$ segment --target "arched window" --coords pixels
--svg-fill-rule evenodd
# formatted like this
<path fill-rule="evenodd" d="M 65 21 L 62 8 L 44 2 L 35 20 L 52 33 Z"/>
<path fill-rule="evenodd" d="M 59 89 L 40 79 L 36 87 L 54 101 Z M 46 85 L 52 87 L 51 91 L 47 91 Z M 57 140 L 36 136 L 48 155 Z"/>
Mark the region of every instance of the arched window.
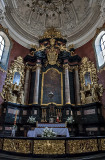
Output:
<path fill-rule="evenodd" d="M 3 52 L 4 48 L 4 44 L 5 45 L 3 37 L 0 35 L 0 62 L 2 59 Z"/>
<path fill-rule="evenodd" d="M 9 57 L 11 46 L 12 42 L 11 44 L 11 39 L 7 33 L 6 34 L 5 29 L 1 28 L 0 29 L 0 68 L 5 69 L 3 70 L 7 70 L 8 66 Z"/>
<path fill-rule="evenodd" d="M 95 40 L 95 45 L 96 57 L 98 69 L 100 69 L 104 67 L 105 65 L 105 31 L 101 31 L 98 35 Z"/>
<path fill-rule="evenodd" d="M 105 62 L 105 34 L 101 37 L 100 42 L 100 44 L 103 57 L 103 58 Z"/>

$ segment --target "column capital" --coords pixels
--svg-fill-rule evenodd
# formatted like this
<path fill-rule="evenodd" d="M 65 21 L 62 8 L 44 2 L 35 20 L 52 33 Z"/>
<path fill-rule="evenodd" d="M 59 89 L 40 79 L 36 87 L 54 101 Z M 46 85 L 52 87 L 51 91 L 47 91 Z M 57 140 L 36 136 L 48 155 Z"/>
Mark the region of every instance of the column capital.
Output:
<path fill-rule="evenodd" d="M 36 63 L 35 67 L 38 68 L 38 67 L 41 68 L 43 66 L 39 63 Z"/>
<path fill-rule="evenodd" d="M 69 64 L 63 64 L 63 68 L 65 69 L 69 69 L 70 68 Z"/>
<path fill-rule="evenodd" d="M 30 70 L 32 67 L 28 65 L 25 66 L 26 70 Z"/>
<path fill-rule="evenodd" d="M 72 72 L 73 70 L 78 71 L 79 68 L 78 65 L 76 66 L 69 66 L 69 71 Z"/>
<path fill-rule="evenodd" d="M 69 69 L 70 72 L 72 72 L 74 68 L 74 66 L 70 66 Z"/>
<path fill-rule="evenodd" d="M 36 70 L 36 66 L 32 66 L 32 72 L 35 72 Z"/>
<path fill-rule="evenodd" d="M 77 65 L 73 67 L 75 68 L 73 69 L 78 70 L 79 68 L 79 66 Z"/>
<path fill-rule="evenodd" d="M 31 70 L 32 68 L 32 72 L 35 72 L 37 68 L 41 68 L 42 66 L 42 65 L 38 63 L 37 62 L 35 66 L 32 66 Z"/>

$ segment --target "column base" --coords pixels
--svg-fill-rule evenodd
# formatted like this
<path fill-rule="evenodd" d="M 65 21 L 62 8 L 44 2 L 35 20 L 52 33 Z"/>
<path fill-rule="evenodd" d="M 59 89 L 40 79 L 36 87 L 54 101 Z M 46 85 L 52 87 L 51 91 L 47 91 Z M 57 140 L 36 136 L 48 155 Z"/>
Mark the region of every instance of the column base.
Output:
<path fill-rule="evenodd" d="M 68 102 L 66 103 L 65 104 L 65 105 L 68 104 L 72 105 L 70 104 L 72 103 Z"/>

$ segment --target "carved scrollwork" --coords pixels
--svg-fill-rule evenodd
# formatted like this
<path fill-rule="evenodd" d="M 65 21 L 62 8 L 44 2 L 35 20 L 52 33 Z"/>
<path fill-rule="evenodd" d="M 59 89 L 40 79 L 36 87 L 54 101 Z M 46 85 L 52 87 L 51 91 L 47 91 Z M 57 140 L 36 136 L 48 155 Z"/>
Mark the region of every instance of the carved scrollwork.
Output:
<path fill-rule="evenodd" d="M 82 59 L 82 63 L 80 67 L 80 78 L 81 88 L 80 92 L 81 94 L 81 98 L 82 104 L 93 103 L 93 102 L 97 102 L 99 101 L 99 97 L 102 96 L 103 92 L 103 88 L 102 84 L 98 84 L 98 79 L 95 66 L 93 62 L 89 61 L 87 57 L 85 57 Z"/>
<path fill-rule="evenodd" d="M 55 50 L 52 46 L 52 48 L 48 50 L 47 56 L 49 64 L 52 65 L 56 64 L 58 58 L 58 54 L 56 50 L 56 48 Z"/>
<path fill-rule="evenodd" d="M 60 32 L 56 30 L 56 29 L 52 27 L 53 28 L 48 29 L 44 34 L 41 38 L 40 36 L 40 39 L 53 38 L 63 38 L 63 37 Z"/>
<path fill-rule="evenodd" d="M 23 104 L 24 102 L 24 93 L 23 89 L 24 83 L 24 74 L 25 76 L 24 68 L 25 68 L 22 57 L 19 56 L 19 58 L 18 56 L 16 61 L 15 59 L 13 64 L 12 62 L 12 64 L 9 70 L 8 70 L 5 82 L 5 86 L 4 84 L 2 92 L 1 94 L 4 100 L 7 101 L 14 103 L 19 103 Z"/>

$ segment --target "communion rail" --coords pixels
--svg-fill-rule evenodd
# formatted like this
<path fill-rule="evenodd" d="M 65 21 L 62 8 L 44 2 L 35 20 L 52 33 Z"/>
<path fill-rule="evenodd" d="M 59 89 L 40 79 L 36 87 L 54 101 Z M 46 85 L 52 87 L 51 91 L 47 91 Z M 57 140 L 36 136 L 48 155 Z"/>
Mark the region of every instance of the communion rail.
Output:
<path fill-rule="evenodd" d="M 10 137 L 0 137 L 0 152 L 5 153 L 15 154 L 28 156 L 43 157 L 43 156 L 46 157 L 69 157 L 75 155 L 91 154 L 104 152 L 105 150 L 105 136 L 99 137 L 84 137 L 66 138 L 60 138 L 62 137 L 54 138 L 28 138 L 20 137 L 22 138 L 14 137 L 16 138 Z"/>

